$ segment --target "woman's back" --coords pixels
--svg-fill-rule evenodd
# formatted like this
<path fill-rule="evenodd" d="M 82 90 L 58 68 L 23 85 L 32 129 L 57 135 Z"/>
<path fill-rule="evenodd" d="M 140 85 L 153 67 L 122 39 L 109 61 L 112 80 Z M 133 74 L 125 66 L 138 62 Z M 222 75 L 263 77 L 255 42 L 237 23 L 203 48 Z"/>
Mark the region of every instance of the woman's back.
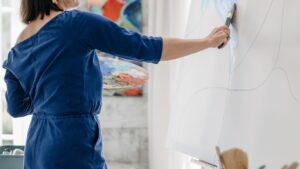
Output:
<path fill-rule="evenodd" d="M 18 116 L 34 113 L 57 114 L 61 115 L 66 114 L 88 114 L 99 113 L 101 108 L 102 80 L 98 57 L 97 58 L 96 49 L 130 59 L 157 63 L 160 59 L 162 50 L 162 39 L 158 37 L 147 37 L 137 33 L 129 32 L 119 27 L 112 22 L 98 15 L 76 10 L 62 12 L 54 17 L 40 28 L 38 32 L 14 46 L 10 52 L 7 61 L 4 62 L 4 68 L 9 70 L 6 74 L 13 74 L 18 81 L 25 92 L 21 94 L 28 96 L 28 102 L 21 107 L 22 109 L 26 108 L 27 112 L 21 112 L 21 110 L 15 110 L 16 106 L 11 107 L 12 114 L 23 113 Z"/>
<path fill-rule="evenodd" d="M 53 114 L 96 113 L 100 111 L 100 103 L 102 82 L 101 81 L 101 74 L 97 56 L 95 50 L 85 50 L 72 32 L 72 19 L 80 12 L 76 11 L 64 11 L 53 18 L 43 26 L 37 33 L 22 41 L 12 48 L 9 54 L 8 60 L 4 63 L 4 67 L 8 69 L 19 80 L 22 87 L 31 100 L 33 111 L 37 113 L 42 112 L 48 114 Z"/>

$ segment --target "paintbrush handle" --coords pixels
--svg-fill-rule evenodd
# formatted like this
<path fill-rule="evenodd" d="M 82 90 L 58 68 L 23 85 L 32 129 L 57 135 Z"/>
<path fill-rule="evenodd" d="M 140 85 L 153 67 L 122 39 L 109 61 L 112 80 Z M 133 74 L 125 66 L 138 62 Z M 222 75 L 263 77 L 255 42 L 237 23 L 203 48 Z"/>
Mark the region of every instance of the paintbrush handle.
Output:
<path fill-rule="evenodd" d="M 219 47 L 218 45 L 218 49 L 220 49 L 224 47 L 225 43 L 222 43 Z"/>
<path fill-rule="evenodd" d="M 231 22 L 231 17 L 227 17 L 225 25 L 226 25 L 228 28 Z M 217 49 L 220 49 L 224 47 L 225 43 L 223 43 L 217 47 L 219 48 Z"/>

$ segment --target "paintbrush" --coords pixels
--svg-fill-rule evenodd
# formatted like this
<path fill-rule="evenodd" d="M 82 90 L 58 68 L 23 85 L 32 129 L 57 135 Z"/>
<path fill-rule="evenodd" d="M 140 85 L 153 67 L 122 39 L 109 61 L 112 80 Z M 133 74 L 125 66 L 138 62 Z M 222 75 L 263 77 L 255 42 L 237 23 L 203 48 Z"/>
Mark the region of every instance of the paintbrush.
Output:
<path fill-rule="evenodd" d="M 225 25 L 229 27 L 231 23 L 232 22 L 237 8 L 236 4 L 235 2 L 232 8 L 228 13 L 225 23 Z M 218 47 L 220 50 L 223 46 L 224 48 L 225 43 L 223 43 L 219 46 Z"/>

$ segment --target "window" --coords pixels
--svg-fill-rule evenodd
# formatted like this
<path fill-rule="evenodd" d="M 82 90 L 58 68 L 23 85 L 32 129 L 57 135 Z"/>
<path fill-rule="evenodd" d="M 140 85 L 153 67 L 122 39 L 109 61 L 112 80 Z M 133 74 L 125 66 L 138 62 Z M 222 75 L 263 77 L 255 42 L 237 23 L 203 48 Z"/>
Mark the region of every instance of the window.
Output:
<path fill-rule="evenodd" d="M 15 144 L 24 144 L 25 141 L 24 136 L 26 132 L 27 127 L 24 127 L 25 123 L 28 123 L 28 119 L 17 120 L 13 119 L 9 115 L 6 110 L 6 103 L 5 96 L 6 86 L 4 80 L 3 81 L 5 71 L 2 67 L 2 63 L 7 57 L 7 55 L 11 47 L 15 44 L 15 40 L 16 40 L 19 33 L 23 27 L 22 23 L 20 22 L 19 11 L 19 0 L 0 0 L 0 55 L 1 59 L 0 78 L 0 145 Z"/>

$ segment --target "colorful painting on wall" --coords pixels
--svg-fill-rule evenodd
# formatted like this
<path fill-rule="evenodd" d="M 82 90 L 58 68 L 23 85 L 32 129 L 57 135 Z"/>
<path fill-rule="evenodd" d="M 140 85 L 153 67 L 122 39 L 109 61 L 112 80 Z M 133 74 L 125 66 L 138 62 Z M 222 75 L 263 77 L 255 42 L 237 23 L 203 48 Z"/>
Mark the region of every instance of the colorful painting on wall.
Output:
<path fill-rule="evenodd" d="M 107 92 L 114 92 L 118 91 L 119 95 L 126 96 L 138 96 L 142 94 L 140 88 L 137 87 L 143 85 L 148 78 L 148 74 L 146 70 L 143 68 L 133 63 L 127 61 L 123 61 L 117 58 L 103 57 L 102 57 L 100 61 L 100 65 L 103 77 L 104 84 L 104 90 Z"/>
<path fill-rule="evenodd" d="M 104 89 L 103 93 L 107 96 L 141 96 L 143 93 L 143 85 L 148 77 L 146 70 L 142 68 L 142 64 L 138 62 L 130 61 L 103 53 L 99 52 L 100 60 L 100 64 L 104 79 Z M 83 10 L 88 11 L 105 16 L 119 25 L 129 30 L 137 32 L 142 32 L 142 23 L 141 0 L 82 0 L 80 9 Z"/>

